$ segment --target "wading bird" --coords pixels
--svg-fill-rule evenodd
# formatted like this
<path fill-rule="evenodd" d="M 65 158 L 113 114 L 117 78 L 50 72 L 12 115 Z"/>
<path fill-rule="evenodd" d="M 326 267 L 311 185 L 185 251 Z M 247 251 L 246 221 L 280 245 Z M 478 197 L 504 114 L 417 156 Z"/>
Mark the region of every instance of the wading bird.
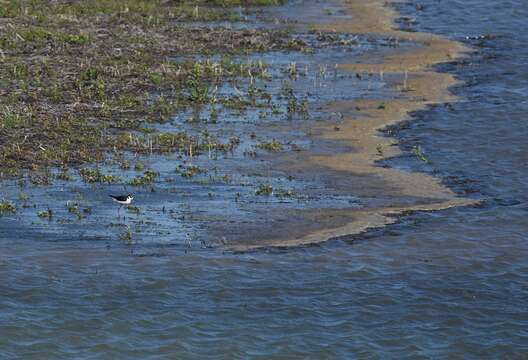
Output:
<path fill-rule="evenodd" d="M 131 193 L 127 195 L 123 195 L 117 196 L 109 195 L 113 200 L 119 204 L 120 204 L 120 206 L 118 210 L 118 215 L 119 217 L 119 212 L 122 206 L 131 204 L 131 203 L 134 198 Z"/>

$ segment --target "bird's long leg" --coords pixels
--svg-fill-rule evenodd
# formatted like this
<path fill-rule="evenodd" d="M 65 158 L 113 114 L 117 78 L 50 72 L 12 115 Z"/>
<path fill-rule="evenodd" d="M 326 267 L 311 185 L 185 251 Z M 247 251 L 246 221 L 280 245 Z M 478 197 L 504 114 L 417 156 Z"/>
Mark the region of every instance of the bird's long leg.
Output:
<path fill-rule="evenodd" d="M 122 206 L 121 203 L 118 209 L 118 219 L 120 216 L 120 210 Z"/>

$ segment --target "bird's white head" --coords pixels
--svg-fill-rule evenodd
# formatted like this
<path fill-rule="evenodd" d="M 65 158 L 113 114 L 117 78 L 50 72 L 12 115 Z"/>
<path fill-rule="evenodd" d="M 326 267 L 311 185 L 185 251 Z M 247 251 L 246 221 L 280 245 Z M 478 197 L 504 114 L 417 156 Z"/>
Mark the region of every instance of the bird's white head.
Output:
<path fill-rule="evenodd" d="M 133 200 L 135 198 L 130 194 L 128 195 L 127 196 L 127 201 L 129 202 Z"/>

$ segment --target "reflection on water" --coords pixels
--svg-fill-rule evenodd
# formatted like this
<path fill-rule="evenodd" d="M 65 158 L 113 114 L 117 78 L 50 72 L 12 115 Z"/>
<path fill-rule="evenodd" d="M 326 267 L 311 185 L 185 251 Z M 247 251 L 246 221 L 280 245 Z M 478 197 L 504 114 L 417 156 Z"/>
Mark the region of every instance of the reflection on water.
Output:
<path fill-rule="evenodd" d="M 416 27 L 460 39 L 487 34 L 494 35 L 488 40 L 468 40 L 479 52 L 466 61 L 442 67 L 455 73 L 468 84 L 454 91 L 467 100 L 449 107 L 440 106 L 418 115 L 418 120 L 399 133 L 407 147 L 418 143 L 432 164 L 427 168 L 459 192 L 489 199 L 480 207 L 412 215 L 400 223 L 358 239 L 335 241 L 316 247 L 234 254 L 182 246 L 108 247 L 96 241 L 32 241 L 0 235 L 0 358 L 42 359 L 253 358 L 414 358 L 418 357 L 441 358 L 525 358 L 528 353 L 528 249 L 527 194 L 528 78 L 524 62 L 528 36 L 520 31 L 528 16 L 528 8 L 522 0 L 505 3 L 493 1 L 423 0 L 420 7 L 401 6 L 403 14 L 417 17 Z M 405 157 L 394 162 L 411 168 L 422 166 Z"/>

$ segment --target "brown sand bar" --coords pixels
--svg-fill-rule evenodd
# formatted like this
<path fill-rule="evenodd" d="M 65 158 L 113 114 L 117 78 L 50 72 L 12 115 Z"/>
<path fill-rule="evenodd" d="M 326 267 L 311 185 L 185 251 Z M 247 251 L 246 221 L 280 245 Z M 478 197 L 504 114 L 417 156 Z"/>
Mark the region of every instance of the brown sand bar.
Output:
<path fill-rule="evenodd" d="M 475 204 L 476 200 L 460 198 L 437 179 L 426 174 L 382 167 L 375 163 L 380 160 L 400 155 L 396 140 L 382 136 L 378 131 L 384 127 L 410 119 L 410 112 L 426 109 L 429 105 L 458 101 L 456 97 L 449 93 L 449 88 L 458 82 L 452 75 L 435 72 L 431 65 L 449 61 L 466 55 L 470 50 L 462 44 L 433 34 L 405 32 L 393 29 L 397 14 L 385 0 L 347 0 L 346 5 L 354 20 L 335 24 L 314 25 L 322 31 L 366 34 L 416 42 L 420 47 L 406 52 L 388 55 L 382 63 L 371 64 L 363 62 L 340 65 L 342 69 L 360 73 L 387 74 L 392 79 L 389 83 L 402 94 L 398 99 L 383 100 L 383 107 L 379 106 L 381 100 L 361 100 L 329 104 L 328 112 L 341 112 L 344 117 L 339 131 L 335 131 L 333 124 L 323 125 L 314 131 L 321 139 L 337 141 L 348 145 L 354 149 L 348 152 L 321 155 L 308 152 L 289 156 L 280 167 L 298 172 L 319 171 L 328 172 L 329 176 L 335 176 L 334 182 L 341 188 L 349 187 L 353 194 L 367 200 L 364 207 L 357 209 L 323 209 L 315 211 L 297 211 L 286 214 L 284 224 L 278 224 L 264 236 L 258 236 L 251 242 L 243 245 L 231 244 L 234 249 L 246 250 L 263 246 L 296 246 L 325 241 L 337 237 L 359 234 L 371 228 L 381 227 L 396 221 L 396 216 L 413 211 L 430 211 Z"/>

